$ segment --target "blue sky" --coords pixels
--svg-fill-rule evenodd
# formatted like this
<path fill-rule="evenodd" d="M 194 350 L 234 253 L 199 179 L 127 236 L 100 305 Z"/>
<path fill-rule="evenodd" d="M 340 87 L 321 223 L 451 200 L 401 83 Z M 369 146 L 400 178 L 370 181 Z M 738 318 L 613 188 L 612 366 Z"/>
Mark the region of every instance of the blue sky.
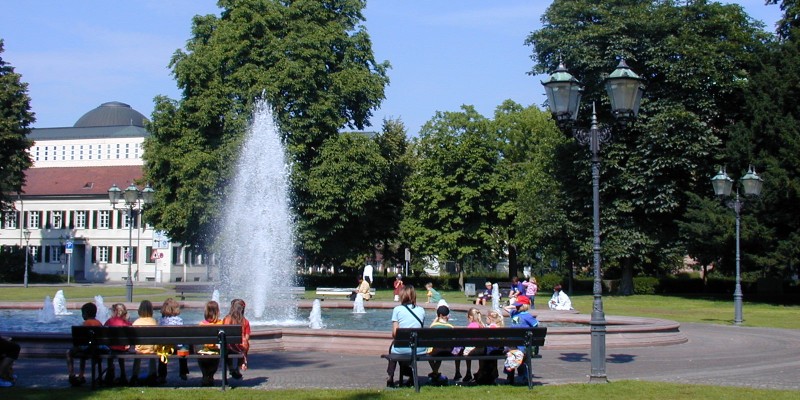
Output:
<path fill-rule="evenodd" d="M 4 39 L 5 50 L 0 56 L 14 67 L 27 83 L 37 121 L 35 128 L 71 126 L 81 115 L 107 101 L 122 101 L 150 117 L 154 96 L 163 95 L 178 99 L 179 93 L 167 65 L 175 50 L 182 47 L 190 36 L 191 17 L 198 14 L 219 13 L 214 0 L 155 0 L 121 1 L 95 0 L 68 1 L 25 0 L 4 3 L 0 19 L 0 38 Z M 404 121 L 410 135 L 416 135 L 420 127 L 438 111 L 455 111 L 463 104 L 473 104 L 480 113 L 489 116 L 503 100 L 510 99 L 525 105 L 543 103 L 544 96 L 539 77 L 525 74 L 532 68 L 531 48 L 522 45 L 528 33 L 541 27 L 539 18 L 551 1 L 528 0 L 482 1 L 474 0 L 370 0 L 365 13 L 367 29 L 372 39 L 376 61 L 388 60 L 392 65 L 386 99 L 371 121 L 377 131 L 383 118 L 399 118 Z M 742 5 L 750 16 L 765 23 L 771 31 L 780 14 L 778 6 L 764 6 L 764 0 L 745 0 L 733 2 Z"/>

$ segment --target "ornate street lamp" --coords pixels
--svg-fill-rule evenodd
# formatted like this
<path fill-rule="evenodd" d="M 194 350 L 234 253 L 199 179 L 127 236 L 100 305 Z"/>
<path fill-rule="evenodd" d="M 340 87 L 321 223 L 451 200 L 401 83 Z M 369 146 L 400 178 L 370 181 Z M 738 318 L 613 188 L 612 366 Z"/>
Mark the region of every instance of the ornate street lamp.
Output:
<path fill-rule="evenodd" d="M 593 291 L 593 309 L 590 322 L 591 330 L 591 366 L 590 383 L 608 382 L 605 367 L 606 322 L 603 309 L 602 297 L 601 272 L 600 214 L 599 191 L 600 163 L 599 152 L 600 144 L 609 140 L 611 135 L 611 129 L 601 126 L 598 122 L 594 103 L 592 107 L 592 120 L 588 130 L 573 127 L 579 109 L 582 90 L 579 81 L 569 73 L 562 62 L 557 69 L 546 81 L 542 82 L 547 94 L 549 107 L 560 128 L 571 132 L 579 143 L 590 146 L 591 153 L 593 197 L 593 270 L 594 274 Z M 620 123 L 627 124 L 636 118 L 644 89 L 643 79 L 634 73 L 622 59 L 619 64 L 606 80 L 606 88 L 611 101 L 612 113 Z"/>
<path fill-rule="evenodd" d="M 108 190 L 109 201 L 114 209 L 116 209 L 116 205 L 121 196 L 125 202 L 127 210 L 127 219 L 129 227 L 129 244 L 127 254 L 128 263 L 126 287 L 126 298 L 128 302 L 133 302 L 133 296 L 132 261 L 134 255 L 132 244 L 132 234 L 134 222 L 134 216 L 142 210 L 144 206 L 150 204 L 154 200 L 155 191 L 149 184 L 140 192 L 132 182 L 123 192 L 115 183 Z"/>
<path fill-rule="evenodd" d="M 726 205 L 734 210 L 736 216 L 735 223 L 735 239 L 736 243 L 735 266 L 735 275 L 734 308 L 734 325 L 741 325 L 743 318 L 743 294 L 741 289 L 740 268 L 740 212 L 745 200 L 739 198 L 739 190 L 737 189 L 735 193 L 734 198 L 726 201 Z M 751 166 L 748 171 L 740 180 L 740 184 L 746 196 L 759 196 L 763 185 L 763 179 L 759 177 Z M 727 174 L 724 169 L 720 169 L 717 175 L 711 179 L 715 194 L 721 198 L 727 198 L 731 196 L 734 182 Z"/>
<path fill-rule="evenodd" d="M 25 249 L 25 258 L 24 281 L 24 287 L 27 289 L 29 281 L 29 276 L 28 272 L 29 268 L 29 242 L 31 235 L 31 231 L 27 228 L 23 230 L 23 234 L 26 242 Z"/>

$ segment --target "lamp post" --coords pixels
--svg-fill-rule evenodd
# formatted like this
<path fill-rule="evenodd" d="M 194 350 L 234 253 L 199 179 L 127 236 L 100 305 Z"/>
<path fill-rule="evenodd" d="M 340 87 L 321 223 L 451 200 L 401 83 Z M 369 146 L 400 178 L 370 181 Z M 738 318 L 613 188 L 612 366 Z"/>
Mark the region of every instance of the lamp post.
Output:
<path fill-rule="evenodd" d="M 564 64 L 560 63 L 557 69 L 547 80 L 542 83 L 545 88 L 551 112 L 562 130 L 570 131 L 580 144 L 589 145 L 591 152 L 593 199 L 593 308 L 590 321 L 591 333 L 591 366 L 590 383 L 608 383 L 605 366 L 606 342 L 606 324 L 602 300 L 601 271 L 600 210 L 599 193 L 600 161 L 599 154 L 600 144 L 609 140 L 611 135 L 611 128 L 601 126 L 598 122 L 595 107 L 593 103 L 591 124 L 588 130 L 574 127 L 574 122 L 577 118 L 581 97 L 583 91 L 578 80 L 568 72 Z M 624 124 L 636 118 L 645 86 L 642 79 L 628 67 L 623 59 L 605 81 L 612 108 L 612 113 L 618 121 Z"/>
<path fill-rule="evenodd" d="M 132 261 L 133 255 L 132 240 L 132 236 L 134 221 L 134 215 L 142 210 L 145 205 L 152 203 L 155 192 L 149 184 L 141 191 L 132 183 L 123 191 L 114 184 L 108 190 L 109 201 L 114 209 L 116 209 L 116 205 L 122 194 L 127 210 L 127 214 L 129 229 L 129 243 L 127 255 L 128 262 L 126 286 L 126 298 L 128 302 L 133 302 Z"/>
<path fill-rule="evenodd" d="M 741 325 L 743 318 L 742 305 L 743 294 L 741 289 L 740 268 L 740 212 L 745 200 L 739 198 L 739 191 L 737 187 L 735 195 L 732 199 L 726 201 L 726 205 L 734 210 L 736 216 L 735 221 L 735 239 L 736 243 L 735 264 L 735 278 L 734 305 L 734 325 Z M 748 171 L 740 180 L 740 184 L 743 189 L 746 196 L 759 196 L 763 185 L 763 179 L 759 177 L 751 166 Z M 717 175 L 711 179 L 715 194 L 721 198 L 726 198 L 731 196 L 734 181 L 728 176 L 724 169 L 720 169 Z"/>
<path fill-rule="evenodd" d="M 26 228 L 22 231 L 26 242 L 25 249 L 25 258 L 24 281 L 24 286 L 26 289 L 29 285 L 29 276 L 28 272 L 29 268 L 29 260 L 28 256 L 29 250 L 29 242 L 31 234 L 30 230 Z"/>

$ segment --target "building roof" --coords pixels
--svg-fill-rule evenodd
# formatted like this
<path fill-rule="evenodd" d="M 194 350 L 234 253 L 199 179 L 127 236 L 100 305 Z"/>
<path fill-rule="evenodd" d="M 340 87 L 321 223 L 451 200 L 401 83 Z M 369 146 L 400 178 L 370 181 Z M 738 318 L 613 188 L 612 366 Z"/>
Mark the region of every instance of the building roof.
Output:
<path fill-rule="evenodd" d="M 54 140 L 75 140 L 84 139 L 125 138 L 146 137 L 150 135 L 145 128 L 136 126 L 106 126 L 102 127 L 98 127 L 76 128 L 72 127 L 50 128 L 34 128 L 28 136 L 32 140 L 38 142 Z"/>
<path fill-rule="evenodd" d="M 80 117 L 73 127 L 78 128 L 105 126 L 123 126 L 127 125 L 143 127 L 146 120 L 145 116 L 139 112 L 133 109 L 127 104 L 115 101 L 104 103 Z"/>
<path fill-rule="evenodd" d="M 123 190 L 133 181 L 140 179 L 143 175 L 142 166 L 99 166 L 97 167 L 74 167 L 52 168 L 31 168 L 25 171 L 26 177 L 26 183 L 23 189 L 24 196 L 64 196 L 87 195 L 107 195 L 108 190 L 114 183 Z"/>

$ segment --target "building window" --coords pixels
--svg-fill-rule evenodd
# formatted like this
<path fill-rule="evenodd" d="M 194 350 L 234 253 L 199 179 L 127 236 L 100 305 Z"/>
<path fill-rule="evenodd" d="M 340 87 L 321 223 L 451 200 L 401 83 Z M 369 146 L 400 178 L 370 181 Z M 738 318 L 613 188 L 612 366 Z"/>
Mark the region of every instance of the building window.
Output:
<path fill-rule="evenodd" d="M 29 249 L 31 258 L 36 262 L 40 261 L 39 252 L 40 247 L 36 246 L 30 246 Z"/>
<path fill-rule="evenodd" d="M 109 261 L 109 247 L 107 246 L 99 246 L 97 249 L 97 261 L 100 263 L 108 263 Z"/>
<path fill-rule="evenodd" d="M 131 217 L 130 213 L 126 211 L 122 219 L 122 229 L 129 229 L 131 225 Z"/>
<path fill-rule="evenodd" d="M 53 229 L 60 229 L 62 228 L 63 220 L 63 215 L 62 211 L 53 211 L 52 213 L 51 220 L 51 224 Z"/>
<path fill-rule="evenodd" d="M 28 227 L 31 228 L 36 229 L 40 228 L 40 215 L 39 211 L 34 211 L 29 213 L 28 220 Z"/>
<path fill-rule="evenodd" d="M 16 212 L 11 211 L 13 212 L 6 212 L 4 215 L 4 227 L 7 229 L 17 229 L 17 222 L 16 217 L 17 219 Z"/>
<path fill-rule="evenodd" d="M 49 262 L 52 264 L 59 264 L 61 261 L 62 248 L 59 244 L 59 246 L 47 246 L 49 250 Z"/>
<path fill-rule="evenodd" d="M 81 229 L 85 229 L 86 227 L 86 211 L 76 211 L 75 214 L 75 228 Z"/>
<path fill-rule="evenodd" d="M 101 229 L 108 229 L 110 226 L 110 211 L 108 210 L 101 210 L 98 214 L 98 228 Z"/>

